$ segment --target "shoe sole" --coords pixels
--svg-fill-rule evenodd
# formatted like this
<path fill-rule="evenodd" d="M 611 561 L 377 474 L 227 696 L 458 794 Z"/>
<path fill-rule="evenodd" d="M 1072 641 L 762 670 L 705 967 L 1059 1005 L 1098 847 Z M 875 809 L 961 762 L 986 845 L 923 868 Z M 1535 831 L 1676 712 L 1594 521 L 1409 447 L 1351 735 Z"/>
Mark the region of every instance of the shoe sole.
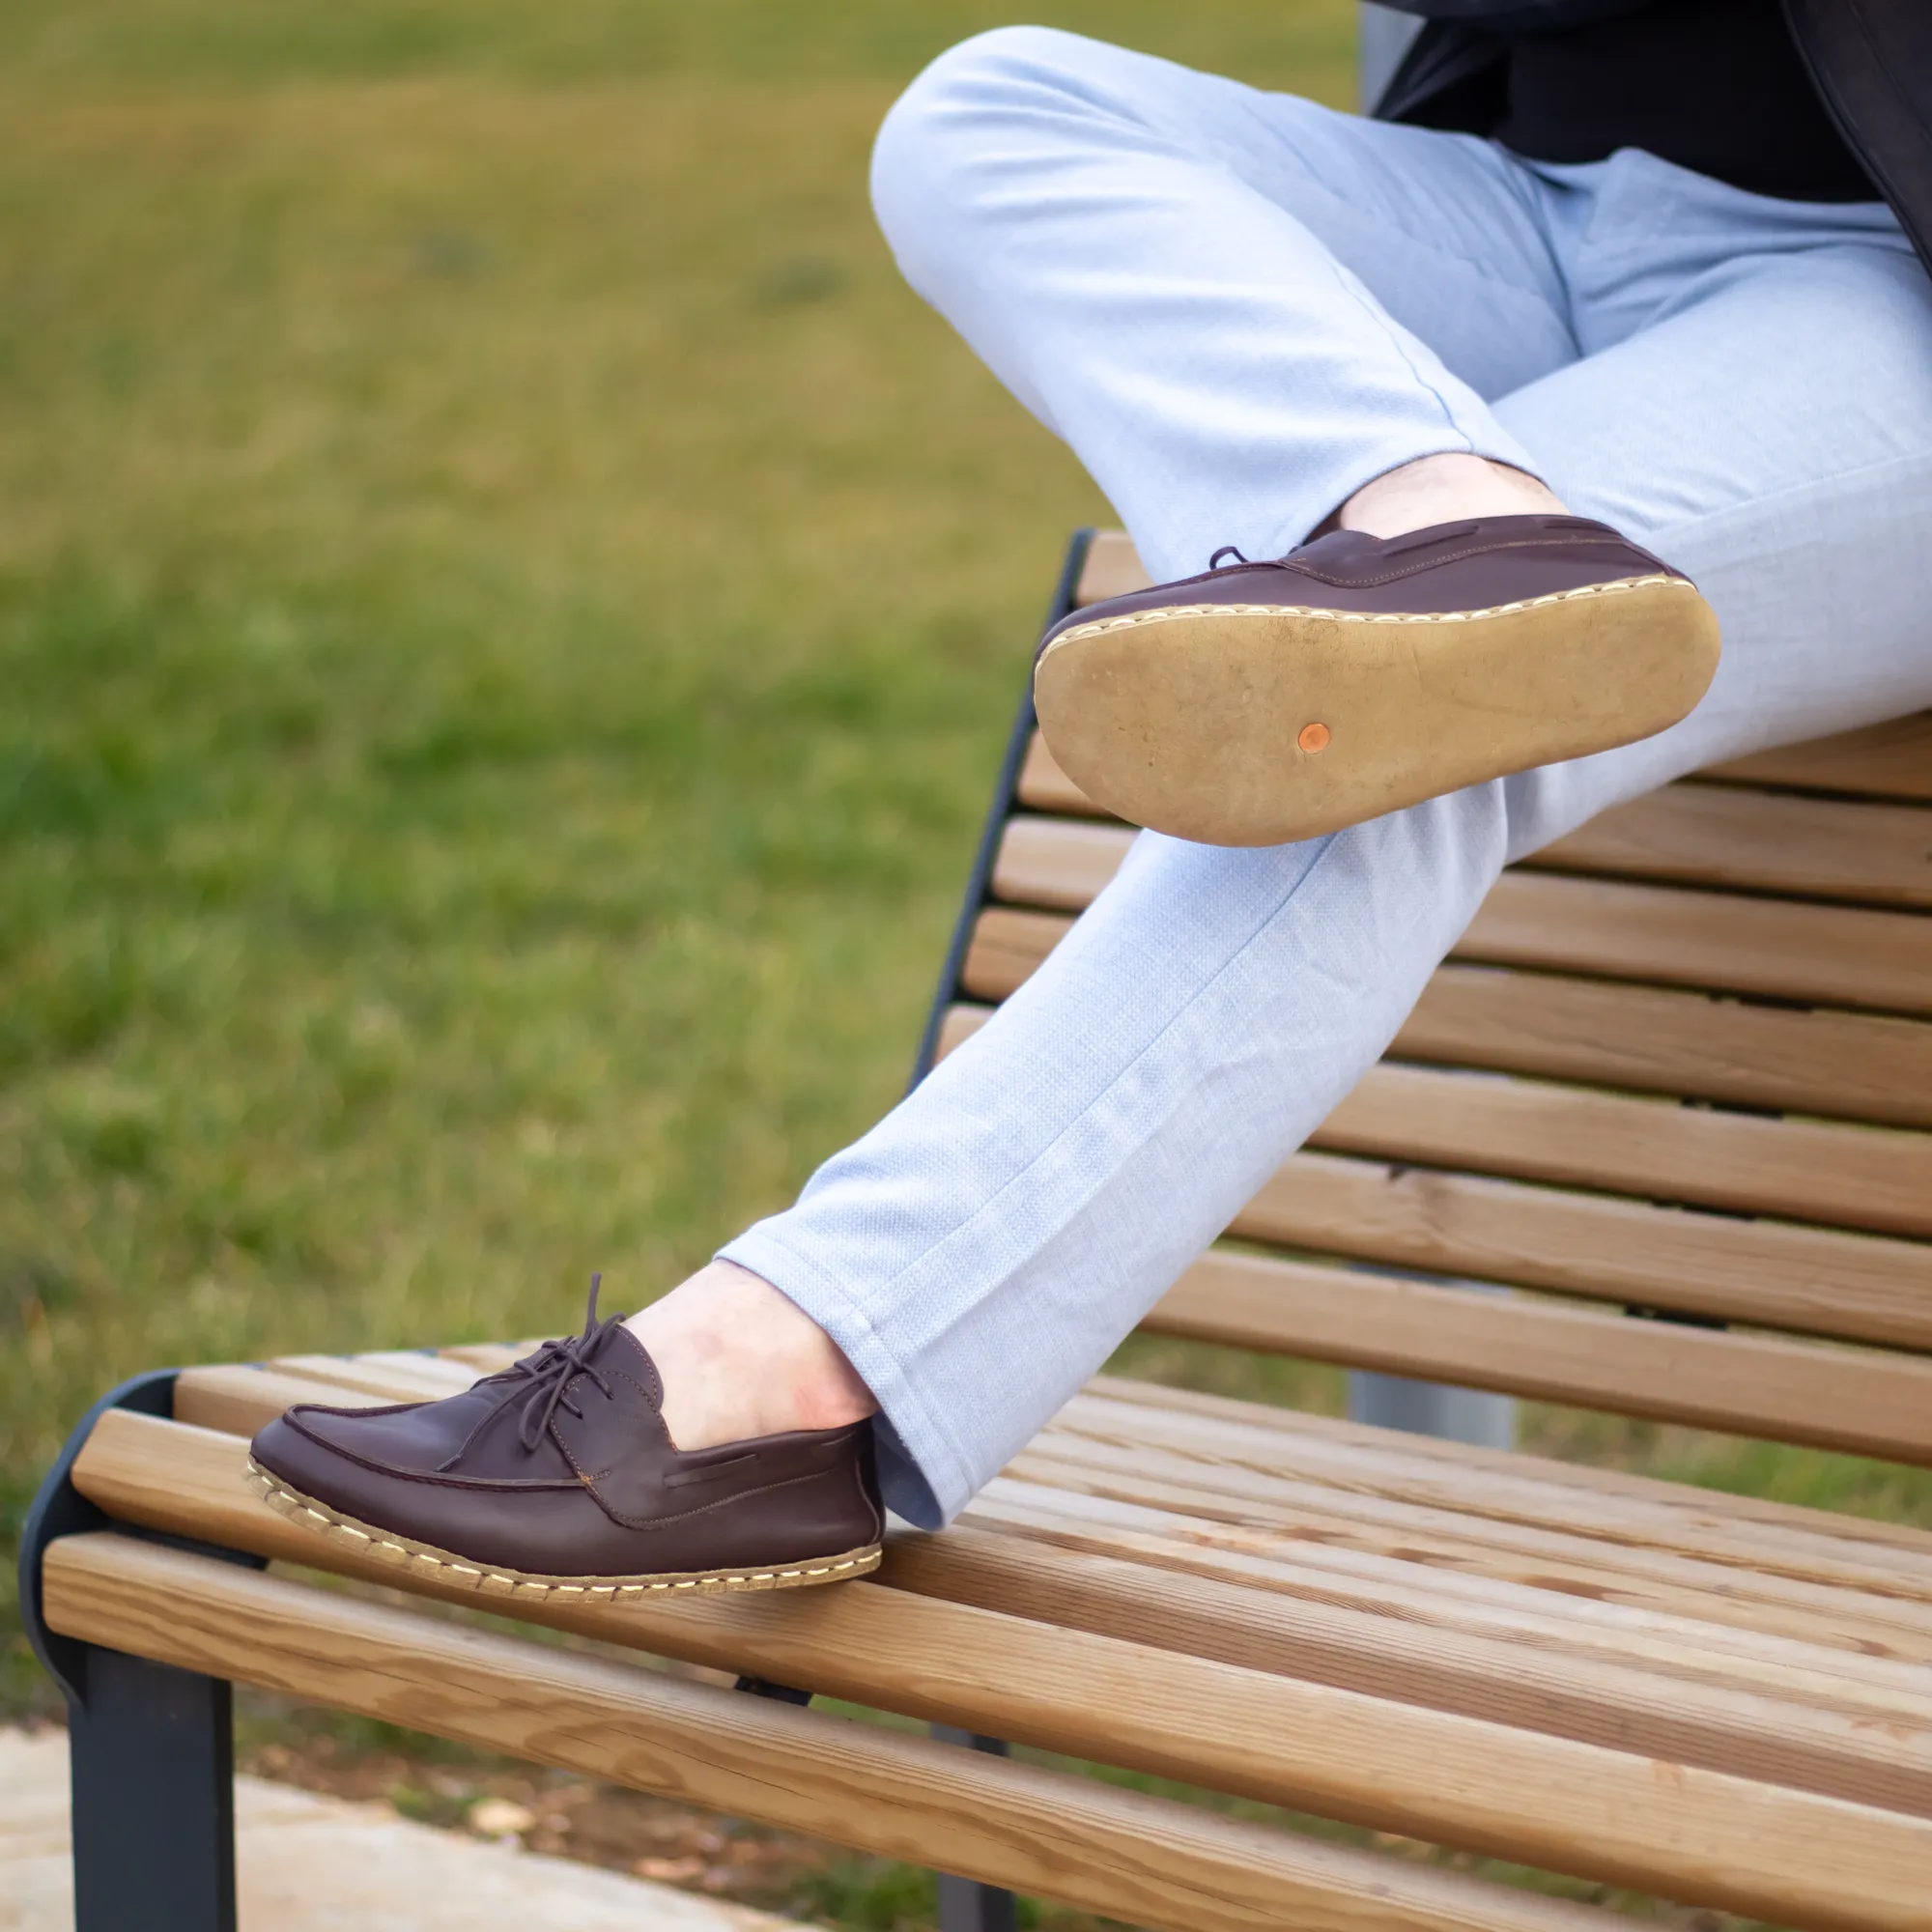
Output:
<path fill-rule="evenodd" d="M 1126 820 L 1184 838 L 1218 845 L 1274 845 L 1321 836 L 1469 785 L 1653 736 L 1689 714 L 1710 685 L 1720 652 L 1717 616 L 1691 583 L 1663 575 L 1629 579 L 1478 611 L 1439 614 L 1374 613 L 1270 605 L 1172 606 L 1072 626 L 1052 641 L 1035 668 L 1036 707 L 1043 736 L 1059 766 L 1097 805 Z"/>
<path fill-rule="evenodd" d="M 630 1603 L 661 1595 L 705 1595 L 805 1587 L 848 1580 L 878 1568 L 883 1547 L 877 1543 L 839 1554 L 766 1569 L 737 1568 L 616 1577 L 554 1576 L 482 1564 L 355 1520 L 294 1489 L 249 1458 L 248 1484 L 272 1510 L 302 1527 L 407 1575 L 497 1598 L 530 1602 L 554 1599 L 589 1603 Z"/>

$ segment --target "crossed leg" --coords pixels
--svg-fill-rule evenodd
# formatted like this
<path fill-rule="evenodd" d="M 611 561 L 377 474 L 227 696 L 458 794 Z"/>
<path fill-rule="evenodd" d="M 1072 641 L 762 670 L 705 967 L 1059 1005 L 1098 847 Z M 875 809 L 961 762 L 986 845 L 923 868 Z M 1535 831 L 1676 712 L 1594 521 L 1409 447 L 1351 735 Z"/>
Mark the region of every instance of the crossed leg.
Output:
<path fill-rule="evenodd" d="M 1681 724 L 1636 746 L 1463 791 L 1302 845 L 1232 851 L 1143 835 L 1120 874 L 1029 984 L 869 1135 L 825 1163 L 792 1209 L 758 1225 L 635 1323 L 666 1373 L 668 1422 L 680 1440 L 836 1422 L 877 1406 L 888 1500 L 915 1522 L 944 1521 L 1039 1427 L 1381 1052 L 1502 867 L 1612 804 L 1712 761 L 1932 705 L 1932 554 L 1916 538 L 1932 488 L 1932 287 L 1879 211 L 1799 210 L 1720 189 L 1643 157 L 1537 176 L 1479 142 L 1364 124 L 1037 29 L 975 43 L 915 93 L 881 212 L 910 271 L 1023 400 L 1080 451 L 1159 575 L 1198 566 L 1215 544 L 1284 550 L 1378 475 L 1454 451 L 1522 469 L 1690 573 L 1720 615 L 1726 655 L 1707 699 Z"/>

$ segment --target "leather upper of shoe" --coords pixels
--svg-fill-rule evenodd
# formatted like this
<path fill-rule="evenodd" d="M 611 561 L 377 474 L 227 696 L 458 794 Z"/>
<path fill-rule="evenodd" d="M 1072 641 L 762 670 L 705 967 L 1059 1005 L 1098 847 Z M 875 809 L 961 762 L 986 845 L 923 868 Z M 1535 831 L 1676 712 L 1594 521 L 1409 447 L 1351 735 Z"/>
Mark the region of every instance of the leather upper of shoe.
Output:
<path fill-rule="evenodd" d="M 662 1383 L 649 1354 L 617 1316 L 596 1322 L 594 1309 L 582 1335 L 547 1343 L 510 1368 L 444 1400 L 362 1409 L 298 1404 L 260 1432 L 251 1446 L 257 1463 L 296 1491 L 363 1523 L 482 1563 L 554 1576 L 633 1576 L 781 1564 L 875 1544 L 882 1530 L 868 1423 L 832 1431 L 784 1434 L 685 1453 L 674 1445 L 661 1416 Z"/>
<path fill-rule="evenodd" d="M 1145 611 L 1211 604 L 1243 604 L 1420 615 L 1478 611 L 1634 577 L 1662 575 L 1689 580 L 1602 522 L 1551 514 L 1481 518 L 1426 528 L 1386 539 L 1352 530 L 1336 530 L 1273 560 L 1242 561 L 1078 609 L 1048 631 L 1042 649 L 1066 630 Z"/>

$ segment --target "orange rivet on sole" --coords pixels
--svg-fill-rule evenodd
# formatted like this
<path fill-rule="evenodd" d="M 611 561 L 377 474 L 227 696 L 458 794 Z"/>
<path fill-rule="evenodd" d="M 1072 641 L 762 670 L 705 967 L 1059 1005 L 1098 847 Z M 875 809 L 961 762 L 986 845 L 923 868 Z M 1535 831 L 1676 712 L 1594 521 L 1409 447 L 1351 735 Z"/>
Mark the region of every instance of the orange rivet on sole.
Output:
<path fill-rule="evenodd" d="M 1317 722 L 1304 725 L 1298 733 L 1296 741 L 1298 748 L 1305 753 L 1318 753 L 1326 748 L 1331 738 L 1330 728 L 1324 724 Z"/>

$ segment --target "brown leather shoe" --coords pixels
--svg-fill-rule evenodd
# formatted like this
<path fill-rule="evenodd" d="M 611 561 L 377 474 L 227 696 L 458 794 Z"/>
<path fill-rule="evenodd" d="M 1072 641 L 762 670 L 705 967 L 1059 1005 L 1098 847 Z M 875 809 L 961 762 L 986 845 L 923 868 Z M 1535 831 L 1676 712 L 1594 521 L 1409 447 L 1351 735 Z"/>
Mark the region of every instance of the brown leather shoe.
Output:
<path fill-rule="evenodd" d="M 674 1447 L 661 1418 L 662 1382 L 647 1352 L 617 1317 L 597 1321 L 595 1282 L 583 1334 L 547 1343 L 509 1369 L 445 1400 L 361 1410 L 299 1404 L 259 1432 L 251 1446 L 250 1479 L 270 1505 L 298 1523 L 396 1566 L 495 1596 L 631 1600 L 665 1594 L 778 1589 L 848 1579 L 877 1567 L 883 1520 L 872 1461 L 870 1423 L 832 1431 L 780 1435 L 687 1453 Z"/>
<path fill-rule="evenodd" d="M 1204 843 L 1262 846 L 1319 836 L 1477 782 L 1642 739 L 1688 716 L 1714 677 L 1719 647 L 1718 619 L 1690 581 L 1605 525 L 1577 517 L 1539 515 L 1482 518 L 1384 539 L 1340 530 L 1273 561 L 1236 564 L 1081 609 L 1048 632 L 1035 670 L 1036 706 L 1045 741 L 1062 768 L 1097 804 L 1133 823 Z"/>

